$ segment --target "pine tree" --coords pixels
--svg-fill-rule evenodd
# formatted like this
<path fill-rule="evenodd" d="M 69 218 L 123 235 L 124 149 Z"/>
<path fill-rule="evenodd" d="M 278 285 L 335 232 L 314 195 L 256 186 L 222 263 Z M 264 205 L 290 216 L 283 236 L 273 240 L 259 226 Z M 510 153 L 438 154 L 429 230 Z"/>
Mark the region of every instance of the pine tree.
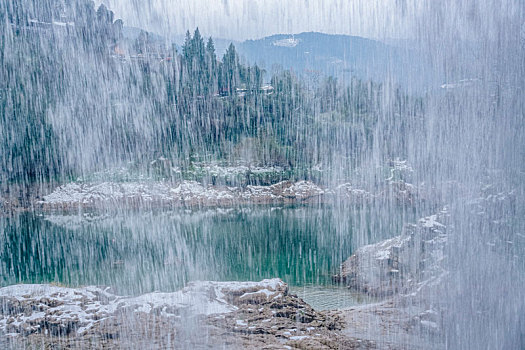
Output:
<path fill-rule="evenodd" d="M 202 36 L 201 36 L 198 28 L 196 28 L 193 38 L 192 43 L 193 54 L 200 69 L 205 61 L 205 49 L 204 42 Z"/>
<path fill-rule="evenodd" d="M 261 88 L 262 84 L 263 74 L 264 76 L 264 70 L 262 70 L 256 63 L 253 67 L 252 71 L 253 79 L 252 77 L 253 85 L 254 89 L 255 87 L 255 91 L 257 91 Z"/>
<path fill-rule="evenodd" d="M 192 53 L 192 46 L 191 48 L 192 39 L 189 29 L 186 33 L 185 41 L 183 46 L 182 49 L 183 54 L 183 58 L 186 62 L 191 61 Z"/>
<path fill-rule="evenodd" d="M 218 72 L 217 71 L 217 60 L 214 43 L 211 37 L 208 40 L 206 47 L 206 57 L 207 73 L 208 93 L 216 91 L 217 87 Z"/>
<path fill-rule="evenodd" d="M 226 91 L 231 95 L 233 95 L 237 86 L 238 86 L 240 82 L 239 75 L 239 61 L 238 56 L 236 52 L 235 46 L 231 43 L 228 48 L 223 58 L 222 72 L 221 77 L 221 90 Z"/>
<path fill-rule="evenodd" d="M 216 59 L 217 61 L 216 55 L 214 43 L 211 37 L 208 40 L 206 47 L 206 52 L 207 54 L 210 58 L 211 62 L 213 62 L 216 66 Z"/>

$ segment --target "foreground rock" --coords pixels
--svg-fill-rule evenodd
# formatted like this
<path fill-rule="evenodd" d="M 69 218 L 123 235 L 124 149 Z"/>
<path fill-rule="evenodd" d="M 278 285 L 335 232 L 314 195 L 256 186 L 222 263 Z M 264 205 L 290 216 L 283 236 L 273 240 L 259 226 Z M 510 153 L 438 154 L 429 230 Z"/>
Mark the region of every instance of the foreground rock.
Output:
<path fill-rule="evenodd" d="M 362 247 L 342 264 L 340 273 L 332 278 L 336 281 L 344 283 L 351 289 L 380 298 L 381 302 L 351 308 L 337 313 L 348 325 L 343 332 L 347 337 L 355 337 L 375 342 L 378 347 L 384 349 L 444 349 L 442 334 L 442 311 L 428 296 L 430 291 L 441 287 L 447 275 L 444 251 L 448 236 L 447 232 L 448 212 L 444 210 L 437 214 L 422 219 L 415 225 L 407 225 L 400 236 L 374 244 Z"/>
<path fill-rule="evenodd" d="M 318 312 L 296 296 L 288 294 L 288 286 L 278 279 L 257 282 L 194 282 L 181 291 L 173 293 L 152 293 L 136 297 L 123 297 L 112 294 L 107 288 L 91 287 L 73 289 L 46 285 L 17 285 L 0 289 L 0 347 L 14 349 L 30 347 L 79 349 L 94 348 L 164 349 L 175 348 L 281 349 L 286 348 L 319 349 L 363 349 L 374 348 L 374 343 L 344 336 L 342 318 L 334 314 Z"/>
<path fill-rule="evenodd" d="M 343 282 L 351 289 L 379 297 L 389 296 L 400 293 L 406 294 L 435 278 L 439 278 L 445 271 L 443 265 L 444 249 L 447 238 L 446 226 L 442 223 L 447 221 L 447 213 L 445 209 L 438 214 L 421 219 L 417 225 L 410 225 L 406 226 L 402 235 L 374 244 L 362 247 L 342 264 L 340 273 L 334 277 L 334 281 Z"/>
<path fill-rule="evenodd" d="M 522 312 L 515 310 L 523 310 L 524 300 L 520 283 L 523 279 L 523 261 L 524 251 L 522 225 L 516 218 L 522 217 L 516 197 L 524 192 L 509 188 L 496 182 L 482 188 L 480 197 L 466 200 L 465 196 L 448 211 L 444 210 L 434 215 L 422 219 L 415 225 L 407 226 L 401 235 L 392 239 L 360 248 L 341 267 L 341 272 L 333 279 L 346 283 L 349 288 L 378 296 L 381 301 L 375 304 L 364 305 L 341 311 L 339 315 L 348 326 L 342 331 L 345 336 L 375 341 L 378 348 L 415 349 L 498 349 L 523 348 Z M 519 260 L 520 268 L 513 268 Z"/>

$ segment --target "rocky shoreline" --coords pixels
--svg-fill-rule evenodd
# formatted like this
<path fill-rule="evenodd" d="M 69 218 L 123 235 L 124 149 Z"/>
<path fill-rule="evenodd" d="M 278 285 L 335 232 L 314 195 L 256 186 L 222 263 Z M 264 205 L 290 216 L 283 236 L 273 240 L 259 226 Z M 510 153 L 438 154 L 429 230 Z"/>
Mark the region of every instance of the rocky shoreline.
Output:
<path fill-rule="evenodd" d="M 356 201 L 361 201 L 371 199 L 372 195 L 365 191 L 355 189 L 348 185 L 342 185 L 333 190 L 327 189 L 308 181 L 300 181 L 296 182 L 284 181 L 268 186 L 255 186 L 249 185 L 245 187 L 207 186 L 195 181 L 185 181 L 175 184 L 158 182 L 150 183 L 111 183 L 81 184 L 73 183 L 62 186 L 35 203 L 38 208 L 46 210 L 51 209 L 106 207 L 122 206 L 126 207 L 155 205 L 179 207 L 212 206 L 232 206 L 256 204 L 276 204 L 317 203 L 337 195 Z"/>
<path fill-rule="evenodd" d="M 99 208 L 189 207 L 219 206 L 226 207 L 263 204 L 290 204 L 331 202 L 335 201 L 347 203 L 364 203 L 378 199 L 392 200 L 405 205 L 412 205 L 419 201 L 435 197 L 422 187 L 409 183 L 414 171 L 407 161 L 399 160 L 390 160 L 384 167 L 384 175 L 388 176 L 379 187 L 372 190 L 366 190 L 358 184 L 342 181 L 328 185 L 315 182 L 321 178 L 328 178 L 319 165 L 311 169 L 312 174 L 317 174 L 309 180 L 292 180 L 291 170 L 276 166 L 262 167 L 243 163 L 226 165 L 215 162 L 207 163 L 196 163 L 184 171 L 171 163 L 168 159 L 162 157 L 150 163 L 148 172 L 138 171 L 133 167 L 112 168 L 86 175 L 68 183 L 50 182 L 23 186 L 15 183 L 5 184 L 0 189 L 0 213 L 37 210 L 61 210 Z"/>
<path fill-rule="evenodd" d="M 392 199 L 404 205 L 411 205 L 422 198 L 420 191 L 416 186 L 402 182 L 392 182 L 387 184 L 384 190 L 377 193 L 372 193 L 348 183 L 344 183 L 330 188 L 307 181 L 282 181 L 273 185 L 263 186 L 248 185 L 243 187 L 235 187 L 207 185 L 194 181 L 183 181 L 178 183 L 164 182 L 122 182 L 70 183 L 57 187 L 50 191 L 41 189 L 34 191 L 36 195 L 22 199 L 17 196 L 0 196 L 0 212 L 12 212 L 28 210 L 44 210 L 99 209 L 125 208 L 188 207 L 231 207 L 249 205 L 275 205 L 341 202 L 352 204 L 362 204 L 381 199 Z"/>
<path fill-rule="evenodd" d="M 17 285 L 0 289 L 0 347 L 10 349 L 39 347 L 72 349 L 93 348 L 177 348 L 216 349 L 429 349 L 440 348 L 440 312 L 424 297 L 425 291 L 438 285 L 446 274 L 444 266 L 444 249 L 447 239 L 447 209 L 435 215 L 421 219 L 417 224 L 406 226 L 400 236 L 360 248 L 341 265 L 341 270 L 333 279 L 334 283 L 343 284 L 352 290 L 374 297 L 378 302 L 341 310 L 317 311 L 297 296 L 289 293 L 287 284 L 277 278 L 258 282 L 194 282 L 176 293 L 152 293 L 135 297 L 120 296 L 103 287 L 70 288 L 48 285 Z M 259 204 L 341 203 L 362 204 L 385 199 L 408 205 L 424 200 L 425 196 L 418 187 L 402 181 L 387 181 L 382 191 L 373 194 L 347 183 L 329 188 L 307 181 L 283 181 L 272 185 L 235 187 L 206 185 L 193 181 L 176 182 L 86 182 L 65 184 L 30 202 L 31 210 L 63 210 L 169 206 L 174 207 L 223 207 Z M 3 207 L 10 207 L 5 200 Z M 11 206 L 19 209 L 25 206 Z"/>
<path fill-rule="evenodd" d="M 443 250 L 447 235 L 445 223 L 449 214 L 444 210 L 438 214 L 422 219 L 415 225 L 407 226 L 400 236 L 358 249 L 341 267 L 340 273 L 334 277 L 334 281 L 345 284 L 351 289 L 378 297 L 380 302 L 332 311 L 316 311 L 299 297 L 288 292 L 288 286 L 278 278 L 259 282 L 194 282 L 176 293 L 152 293 L 136 297 L 117 296 L 108 288 L 98 287 L 68 288 L 50 285 L 16 285 L 0 289 L 0 345 L 7 349 L 39 347 L 72 349 L 91 348 L 198 348 L 259 349 L 427 349 L 440 348 L 440 314 L 424 296 L 426 289 L 436 286 L 446 273 L 443 267 Z M 422 263 L 414 265 L 414 259 Z"/>
<path fill-rule="evenodd" d="M 73 349 L 90 348 L 217 348 L 240 349 L 289 349 L 293 348 L 312 349 L 369 349 L 375 347 L 373 342 L 345 336 L 342 331 L 344 327 L 343 319 L 334 312 L 317 312 L 295 295 L 289 294 L 287 285 L 277 278 L 258 282 L 194 282 L 177 293 L 152 293 L 136 297 L 123 297 L 112 294 L 108 289 L 99 287 L 69 288 L 46 285 L 17 285 L 0 289 L 1 300 L 0 327 L 0 345 L 7 349 L 14 349 L 32 347 Z"/>

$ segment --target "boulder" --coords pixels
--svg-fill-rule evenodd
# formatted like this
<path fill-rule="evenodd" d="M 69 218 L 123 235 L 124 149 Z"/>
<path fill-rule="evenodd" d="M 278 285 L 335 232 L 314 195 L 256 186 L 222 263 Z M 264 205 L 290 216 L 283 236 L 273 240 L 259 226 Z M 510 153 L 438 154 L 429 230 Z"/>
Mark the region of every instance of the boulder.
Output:
<path fill-rule="evenodd" d="M 132 297 L 114 295 L 108 288 L 98 287 L 69 288 L 46 285 L 19 285 L 1 288 L 0 331 L 0 347 L 8 349 L 27 348 L 65 348 L 72 349 L 95 348 L 153 348 L 157 349 L 182 348 L 279 349 L 295 347 L 309 349 L 340 349 L 342 344 L 346 344 L 344 348 L 359 349 L 373 348 L 373 343 L 343 336 L 339 333 L 344 326 L 341 318 L 328 312 L 318 312 L 297 296 L 289 294 L 287 285 L 278 278 L 256 282 L 193 282 L 180 291 L 172 293 L 153 293 Z"/>
<path fill-rule="evenodd" d="M 429 216 L 420 220 L 417 225 L 407 225 L 401 235 L 378 243 L 365 246 L 360 248 L 341 265 L 340 273 L 332 277 L 334 281 L 344 283 L 351 289 L 378 297 L 390 296 L 399 293 L 408 293 L 419 284 L 437 276 L 443 271 L 442 262 L 444 258 L 443 251 L 447 237 L 446 232 L 446 226 L 440 222 L 446 222 L 447 215 L 446 210 L 436 215 Z"/>

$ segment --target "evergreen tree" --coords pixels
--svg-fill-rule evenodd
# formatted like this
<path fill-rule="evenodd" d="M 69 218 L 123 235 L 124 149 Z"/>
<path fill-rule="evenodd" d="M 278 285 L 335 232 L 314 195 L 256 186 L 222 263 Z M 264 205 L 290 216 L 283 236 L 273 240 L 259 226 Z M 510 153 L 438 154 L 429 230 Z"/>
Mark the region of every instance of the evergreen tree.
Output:
<path fill-rule="evenodd" d="M 239 71 L 239 59 L 235 47 L 232 42 L 228 48 L 223 58 L 222 66 L 220 87 L 221 91 L 226 92 L 232 96 L 236 91 L 237 86 L 238 87 L 240 82 Z"/>
<path fill-rule="evenodd" d="M 182 48 L 183 58 L 185 62 L 187 62 L 191 61 L 192 53 L 192 46 L 191 48 L 192 39 L 191 35 L 189 30 L 186 32 L 185 41 Z"/>
<path fill-rule="evenodd" d="M 264 70 L 260 69 L 260 67 L 256 64 L 255 64 L 252 70 L 253 77 L 252 82 L 253 80 L 253 86 L 256 91 L 258 91 L 262 86 L 263 80 Z"/>
<path fill-rule="evenodd" d="M 193 51 L 192 74 L 192 83 L 194 84 L 196 93 L 199 97 L 200 96 L 207 94 L 208 87 L 209 81 L 207 73 L 206 56 L 204 40 L 203 39 L 198 28 L 196 29 L 193 36 L 192 43 Z"/>
<path fill-rule="evenodd" d="M 208 56 L 211 63 L 216 66 L 216 62 L 217 60 L 214 43 L 211 37 L 208 40 L 206 47 L 206 52 Z"/>
<path fill-rule="evenodd" d="M 203 39 L 198 28 L 196 28 L 196 29 L 193 36 L 192 43 L 192 50 L 194 59 L 196 62 L 198 66 L 198 68 L 202 68 L 204 64 L 205 60 L 205 47 Z"/>
<path fill-rule="evenodd" d="M 218 89 L 217 86 L 217 60 L 214 43 L 211 37 L 208 40 L 206 47 L 206 54 L 207 78 L 206 76 L 208 89 L 208 94 L 214 92 Z"/>

